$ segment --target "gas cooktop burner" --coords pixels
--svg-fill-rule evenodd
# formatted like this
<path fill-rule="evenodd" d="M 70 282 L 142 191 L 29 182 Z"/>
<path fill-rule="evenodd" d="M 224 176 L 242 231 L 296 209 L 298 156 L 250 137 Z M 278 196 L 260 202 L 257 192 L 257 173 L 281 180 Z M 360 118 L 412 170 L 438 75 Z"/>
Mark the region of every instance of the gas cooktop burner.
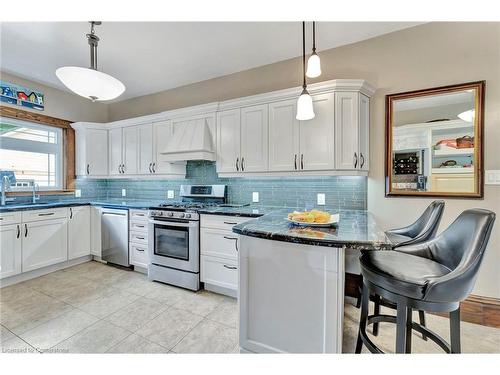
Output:
<path fill-rule="evenodd" d="M 191 202 L 183 202 L 179 203 L 163 203 L 158 206 L 158 208 L 167 209 L 177 210 L 194 209 L 202 209 L 204 208 L 218 206 L 218 204 L 216 203 L 211 203 Z"/>

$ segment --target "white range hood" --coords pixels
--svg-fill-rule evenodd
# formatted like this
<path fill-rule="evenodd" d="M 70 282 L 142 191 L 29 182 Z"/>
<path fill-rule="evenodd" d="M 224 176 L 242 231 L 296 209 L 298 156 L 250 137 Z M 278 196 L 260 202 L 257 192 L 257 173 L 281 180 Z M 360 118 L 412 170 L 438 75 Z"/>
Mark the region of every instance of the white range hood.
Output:
<path fill-rule="evenodd" d="M 215 149 L 213 143 L 213 139 L 206 118 L 190 120 L 177 124 L 174 129 L 173 134 L 164 150 L 161 152 L 163 161 L 171 162 L 175 162 L 191 160 L 202 160 L 215 161 Z"/>

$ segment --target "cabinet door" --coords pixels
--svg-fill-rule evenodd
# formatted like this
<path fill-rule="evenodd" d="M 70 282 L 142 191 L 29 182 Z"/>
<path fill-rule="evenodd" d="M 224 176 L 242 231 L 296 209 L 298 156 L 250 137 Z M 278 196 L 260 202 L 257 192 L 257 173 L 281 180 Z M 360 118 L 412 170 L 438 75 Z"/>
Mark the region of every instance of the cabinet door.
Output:
<path fill-rule="evenodd" d="M 336 140 L 336 169 L 341 170 L 353 170 L 358 169 L 360 164 L 359 143 L 359 94 L 354 92 L 337 92 L 335 95 L 335 118 Z"/>
<path fill-rule="evenodd" d="M 152 169 L 153 173 L 160 174 L 167 174 L 171 172 L 171 167 L 170 163 L 162 162 L 161 159 L 161 153 L 166 147 L 169 140 L 172 135 L 172 121 L 168 120 L 166 121 L 157 122 L 153 124 L 154 144 L 154 157 Z"/>
<path fill-rule="evenodd" d="M 122 168 L 123 174 L 130 175 L 138 174 L 138 126 L 132 126 L 130 127 L 126 127 L 122 129 L 123 149 L 122 147 L 123 166 Z"/>
<path fill-rule="evenodd" d="M 153 124 L 146 124 L 138 127 L 138 158 L 139 156 L 138 165 L 138 174 L 152 174 L 153 152 Z"/>
<path fill-rule="evenodd" d="M 230 110 L 219 112 L 217 116 L 217 172 L 240 172 L 240 109 L 233 109 L 235 110 Z"/>
<path fill-rule="evenodd" d="M 323 94 L 312 96 L 315 115 L 314 119 L 306 121 L 300 121 L 299 129 L 300 143 L 300 157 L 298 163 L 301 170 L 329 170 L 334 169 L 335 165 L 334 146 L 334 105 L 333 94 Z"/>
<path fill-rule="evenodd" d="M 101 207 L 97 207 L 91 206 L 90 209 L 90 223 L 91 227 L 90 232 L 91 240 L 90 244 L 91 248 L 91 254 L 100 257 L 102 256 L 101 228 Z"/>
<path fill-rule="evenodd" d="M 90 217 L 90 206 L 85 206 L 83 207 L 69 207 L 70 211 L 68 223 L 68 259 L 73 259 L 87 255 L 90 255 L 91 251 L 90 240 L 91 242 Z"/>
<path fill-rule="evenodd" d="M 359 94 L 359 154 L 360 156 L 359 169 L 369 171 L 369 144 L 370 140 L 369 135 L 369 98 L 363 94 Z"/>
<path fill-rule="evenodd" d="M 0 279 L 15 275 L 21 273 L 21 263 L 22 258 L 21 247 L 21 224 L 14 224 L 10 225 L 6 225 L 0 226 Z"/>
<path fill-rule="evenodd" d="M 102 176 L 108 174 L 108 131 L 100 129 L 89 129 L 85 131 L 85 158 L 87 162 L 86 171 L 88 175 L 95 176 Z"/>
<path fill-rule="evenodd" d="M 23 223 L 22 260 L 22 271 L 26 272 L 68 260 L 67 241 L 67 219 L 54 219 L 52 220 L 44 220 L 27 223 Z"/>
<path fill-rule="evenodd" d="M 246 172 L 263 172 L 268 171 L 268 105 L 268 104 L 241 108 L 241 146 L 240 163 L 241 171 Z"/>
<path fill-rule="evenodd" d="M 122 155 L 122 148 L 123 150 L 122 143 L 123 145 L 122 138 L 122 128 L 117 128 L 109 130 L 109 175 L 121 175 Z"/>
<path fill-rule="evenodd" d="M 269 104 L 269 171 L 293 171 L 298 169 L 299 147 L 299 123 L 296 119 L 296 99 L 273 103 Z"/>

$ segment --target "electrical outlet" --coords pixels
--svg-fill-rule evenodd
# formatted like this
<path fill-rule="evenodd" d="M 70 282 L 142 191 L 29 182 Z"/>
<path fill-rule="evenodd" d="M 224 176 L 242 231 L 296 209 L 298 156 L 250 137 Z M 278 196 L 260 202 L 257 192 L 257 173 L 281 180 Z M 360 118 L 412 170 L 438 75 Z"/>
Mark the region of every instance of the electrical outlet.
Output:
<path fill-rule="evenodd" d="M 174 190 L 168 190 L 167 193 L 167 199 L 173 199 L 174 197 Z"/>
<path fill-rule="evenodd" d="M 486 170 L 485 173 L 486 177 L 485 180 L 485 184 L 488 185 L 500 185 L 500 170 Z"/>
<path fill-rule="evenodd" d="M 76 189 L 75 192 L 75 196 L 76 198 L 80 198 L 81 196 L 81 189 Z"/>
<path fill-rule="evenodd" d="M 258 203 L 259 201 L 259 192 L 253 192 L 252 195 L 252 202 L 254 203 Z"/>
<path fill-rule="evenodd" d="M 325 205 L 325 194 L 323 193 L 318 193 L 317 196 L 317 205 Z"/>
<path fill-rule="evenodd" d="M 126 195 L 126 189 L 122 189 L 122 197 L 125 197 Z"/>

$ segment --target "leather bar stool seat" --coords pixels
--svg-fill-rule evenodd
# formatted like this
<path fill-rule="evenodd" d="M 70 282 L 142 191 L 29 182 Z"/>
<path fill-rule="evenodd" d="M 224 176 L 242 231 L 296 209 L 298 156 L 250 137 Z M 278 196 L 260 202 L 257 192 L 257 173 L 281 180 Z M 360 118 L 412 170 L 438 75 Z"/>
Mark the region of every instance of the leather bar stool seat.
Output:
<path fill-rule="evenodd" d="M 451 272 L 449 268 L 433 260 L 395 251 L 370 251 L 362 254 L 360 260 L 363 270 L 363 277 L 369 281 L 387 290 L 413 298 L 420 299 L 424 298 L 426 287 L 429 279 L 443 276 Z"/>

